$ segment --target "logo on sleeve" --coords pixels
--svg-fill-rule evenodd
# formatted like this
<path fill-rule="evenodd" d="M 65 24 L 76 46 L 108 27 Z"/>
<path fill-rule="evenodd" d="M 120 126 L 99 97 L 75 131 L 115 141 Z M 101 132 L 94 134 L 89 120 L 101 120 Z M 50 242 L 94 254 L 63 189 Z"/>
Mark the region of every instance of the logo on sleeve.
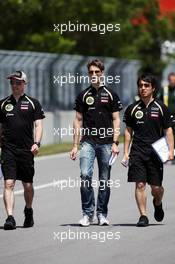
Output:
<path fill-rule="evenodd" d="M 94 104 L 94 98 L 91 96 L 90 96 L 86 98 L 86 102 L 89 106 L 90 105 Z"/>
<path fill-rule="evenodd" d="M 138 119 L 141 119 L 143 116 L 143 112 L 139 110 L 135 113 L 135 117 Z"/>
<path fill-rule="evenodd" d="M 5 106 L 5 110 L 8 112 L 12 111 L 14 107 L 12 104 L 8 104 Z"/>

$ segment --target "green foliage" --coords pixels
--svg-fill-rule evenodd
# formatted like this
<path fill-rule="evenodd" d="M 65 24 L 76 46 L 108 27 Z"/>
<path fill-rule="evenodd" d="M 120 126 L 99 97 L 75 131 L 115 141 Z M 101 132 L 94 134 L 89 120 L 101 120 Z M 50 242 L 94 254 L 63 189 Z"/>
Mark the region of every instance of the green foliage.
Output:
<path fill-rule="evenodd" d="M 65 38 L 59 35 L 57 35 L 53 32 L 45 32 L 43 33 L 35 33 L 28 36 L 27 34 L 19 46 L 20 51 L 21 50 L 26 50 L 44 52 L 50 52 L 57 53 L 59 50 L 59 53 L 71 53 L 75 45 L 75 41 L 67 38 Z"/>
<path fill-rule="evenodd" d="M 0 3 L 0 49 L 25 50 L 59 53 L 65 53 L 98 56 L 109 56 L 128 59 L 140 59 L 143 63 L 143 69 L 149 69 L 160 74 L 164 65 L 161 61 L 161 44 L 167 39 L 174 40 L 175 33 L 174 18 L 169 19 L 160 15 L 159 5 L 157 0 L 86 0 L 49 0 L 2 0 Z M 102 24 L 120 24 L 121 31 L 117 32 L 108 32 L 105 34 L 99 34 L 99 32 L 66 32 L 62 35 L 58 32 L 54 32 L 53 24 L 68 23 L 68 20 L 75 23 Z M 136 19 L 142 22 L 133 23 Z"/>

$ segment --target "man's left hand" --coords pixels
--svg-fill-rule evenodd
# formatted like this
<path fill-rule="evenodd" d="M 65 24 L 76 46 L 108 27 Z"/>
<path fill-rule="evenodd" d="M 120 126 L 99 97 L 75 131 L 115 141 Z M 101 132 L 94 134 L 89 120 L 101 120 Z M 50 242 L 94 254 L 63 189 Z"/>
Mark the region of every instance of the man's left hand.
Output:
<path fill-rule="evenodd" d="M 118 146 L 114 143 L 113 142 L 111 150 L 112 152 L 113 153 L 118 155 L 119 154 L 119 150 Z"/>

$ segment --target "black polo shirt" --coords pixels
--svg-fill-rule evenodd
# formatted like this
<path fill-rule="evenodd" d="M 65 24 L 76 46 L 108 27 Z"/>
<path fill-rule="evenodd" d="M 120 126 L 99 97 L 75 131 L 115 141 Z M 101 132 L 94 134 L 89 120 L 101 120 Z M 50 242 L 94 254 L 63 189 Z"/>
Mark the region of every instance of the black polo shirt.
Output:
<path fill-rule="evenodd" d="M 112 143 L 113 139 L 113 123 L 112 112 L 122 111 L 122 105 L 118 96 L 115 92 L 105 86 L 100 86 L 98 90 L 91 86 L 90 86 L 79 94 L 75 101 L 75 105 L 74 109 L 78 112 L 83 113 L 83 124 L 82 137 L 82 141 L 87 141 L 101 144 L 105 144 Z"/>
<path fill-rule="evenodd" d="M 175 117 L 175 87 L 170 87 L 169 85 L 168 90 L 168 108 L 171 114 Z M 159 92 L 158 96 L 158 100 L 159 98 L 163 103 L 164 99 L 164 89 L 163 89 Z"/>
<path fill-rule="evenodd" d="M 132 128 L 134 133 L 132 145 L 131 150 L 132 153 L 141 154 L 148 156 L 152 151 L 151 144 L 162 137 L 164 134 L 163 130 L 171 127 L 171 120 L 170 113 L 167 107 L 160 101 L 155 99 L 146 107 L 143 101 L 140 100 L 130 105 L 126 110 L 124 114 L 124 118 L 123 120 L 127 126 Z"/>
<path fill-rule="evenodd" d="M 0 101 L 0 123 L 2 123 L 2 134 L 1 139 L 3 147 L 12 146 L 17 146 L 15 147 L 29 150 L 33 144 L 34 140 L 33 137 L 34 121 L 45 118 L 44 113 L 39 102 L 35 99 L 24 94 L 19 99 L 17 103 L 15 99 L 12 95 Z"/>

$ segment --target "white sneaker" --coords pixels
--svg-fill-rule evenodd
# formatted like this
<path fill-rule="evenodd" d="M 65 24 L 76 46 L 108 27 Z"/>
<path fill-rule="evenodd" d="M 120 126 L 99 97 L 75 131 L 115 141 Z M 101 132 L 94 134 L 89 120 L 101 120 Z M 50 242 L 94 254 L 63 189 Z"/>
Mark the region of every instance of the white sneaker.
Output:
<path fill-rule="evenodd" d="M 80 226 L 84 226 L 85 227 L 90 225 L 89 215 L 88 217 L 88 215 L 84 215 L 83 217 L 79 222 Z"/>
<path fill-rule="evenodd" d="M 98 216 L 98 223 L 100 226 L 109 225 L 109 221 L 104 215 L 100 214 Z"/>

